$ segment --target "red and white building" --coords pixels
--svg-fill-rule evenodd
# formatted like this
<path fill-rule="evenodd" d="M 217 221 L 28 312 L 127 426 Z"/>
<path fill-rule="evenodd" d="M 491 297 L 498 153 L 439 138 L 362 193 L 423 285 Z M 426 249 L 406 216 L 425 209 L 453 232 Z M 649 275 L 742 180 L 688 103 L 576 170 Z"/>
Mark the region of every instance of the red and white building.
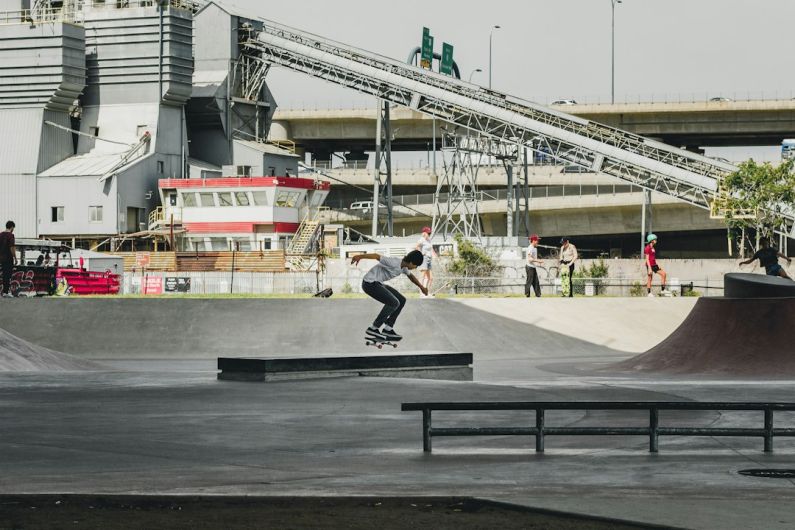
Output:
<path fill-rule="evenodd" d="M 231 250 L 250 251 L 285 248 L 309 212 L 316 212 L 328 195 L 331 186 L 328 182 L 298 177 L 224 177 L 200 179 L 161 179 L 158 186 L 162 207 L 155 211 L 150 219 L 150 228 L 174 227 L 176 251 L 220 251 Z"/>

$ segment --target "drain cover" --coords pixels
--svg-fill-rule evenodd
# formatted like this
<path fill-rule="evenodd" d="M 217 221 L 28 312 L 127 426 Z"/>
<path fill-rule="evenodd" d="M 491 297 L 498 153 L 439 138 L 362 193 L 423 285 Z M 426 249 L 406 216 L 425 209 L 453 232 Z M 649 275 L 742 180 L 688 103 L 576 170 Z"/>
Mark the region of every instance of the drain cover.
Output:
<path fill-rule="evenodd" d="M 791 479 L 795 478 L 795 469 L 745 469 L 738 472 L 743 475 L 766 478 L 774 478 Z"/>

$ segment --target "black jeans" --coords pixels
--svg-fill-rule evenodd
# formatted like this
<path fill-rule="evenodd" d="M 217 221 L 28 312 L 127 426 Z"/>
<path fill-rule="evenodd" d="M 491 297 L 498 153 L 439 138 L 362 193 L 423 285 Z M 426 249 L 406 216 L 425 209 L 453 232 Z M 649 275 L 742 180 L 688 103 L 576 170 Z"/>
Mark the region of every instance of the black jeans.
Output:
<path fill-rule="evenodd" d="M 536 297 L 541 297 L 541 292 L 538 273 L 537 269 L 533 267 L 526 266 L 526 274 L 527 278 L 525 286 L 525 296 L 530 297 L 531 295 L 531 288 L 535 293 Z"/>
<path fill-rule="evenodd" d="M 386 324 L 391 327 L 394 326 L 396 321 L 406 302 L 406 298 L 393 288 L 380 282 L 362 282 L 362 290 L 367 294 L 385 305 L 373 323 L 373 327 L 380 328 L 381 325 Z"/>
<path fill-rule="evenodd" d="M 2 294 L 6 294 L 10 292 L 12 273 L 14 265 L 12 261 L 0 261 L 0 266 L 2 269 Z"/>

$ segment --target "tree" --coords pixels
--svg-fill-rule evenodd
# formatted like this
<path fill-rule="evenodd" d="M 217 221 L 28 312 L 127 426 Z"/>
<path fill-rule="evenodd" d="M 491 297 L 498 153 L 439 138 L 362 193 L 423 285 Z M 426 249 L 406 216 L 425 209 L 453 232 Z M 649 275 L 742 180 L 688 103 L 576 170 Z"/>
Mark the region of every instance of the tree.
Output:
<path fill-rule="evenodd" d="M 464 238 L 461 234 L 456 234 L 455 239 L 458 250 L 458 257 L 453 260 L 448 268 L 449 272 L 458 275 L 466 277 L 489 277 L 496 271 L 497 266 L 493 259 L 482 249 L 469 240 Z"/>
<path fill-rule="evenodd" d="M 776 230 L 781 228 L 781 220 L 782 213 L 792 214 L 795 209 L 795 175 L 793 171 L 794 159 L 775 166 L 769 163 L 759 164 L 752 160 L 740 164 L 739 170 L 726 177 L 722 183 L 721 192 L 716 204 L 728 227 L 737 233 L 741 240 L 741 247 L 744 247 L 744 234 L 748 228 L 756 232 L 757 238 L 764 237 L 772 238 Z"/>

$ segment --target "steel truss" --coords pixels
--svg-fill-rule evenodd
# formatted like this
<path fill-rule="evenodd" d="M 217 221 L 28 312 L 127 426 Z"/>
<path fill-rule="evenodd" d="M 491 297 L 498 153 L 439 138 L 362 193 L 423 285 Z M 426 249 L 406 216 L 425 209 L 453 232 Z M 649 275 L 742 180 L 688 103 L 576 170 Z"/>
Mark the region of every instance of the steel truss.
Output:
<path fill-rule="evenodd" d="M 255 37 L 242 43 L 243 50 L 266 61 L 412 109 L 501 142 L 531 147 L 537 145 L 554 158 L 598 172 L 605 173 L 646 189 L 659 192 L 708 210 L 722 179 L 735 170 L 734 166 L 617 129 L 582 119 L 493 91 L 265 20 L 263 28 Z M 784 220 L 788 233 L 792 233 L 795 215 L 787 213 Z"/>
<path fill-rule="evenodd" d="M 444 175 L 438 180 L 434 200 L 434 210 L 431 233 L 441 235 L 444 241 L 456 234 L 460 234 L 466 238 L 480 241 L 481 233 L 476 184 L 478 170 L 483 152 L 472 148 L 471 138 L 448 135 L 443 140 L 442 156 L 444 167 Z M 446 196 L 441 192 L 446 188 Z"/>

